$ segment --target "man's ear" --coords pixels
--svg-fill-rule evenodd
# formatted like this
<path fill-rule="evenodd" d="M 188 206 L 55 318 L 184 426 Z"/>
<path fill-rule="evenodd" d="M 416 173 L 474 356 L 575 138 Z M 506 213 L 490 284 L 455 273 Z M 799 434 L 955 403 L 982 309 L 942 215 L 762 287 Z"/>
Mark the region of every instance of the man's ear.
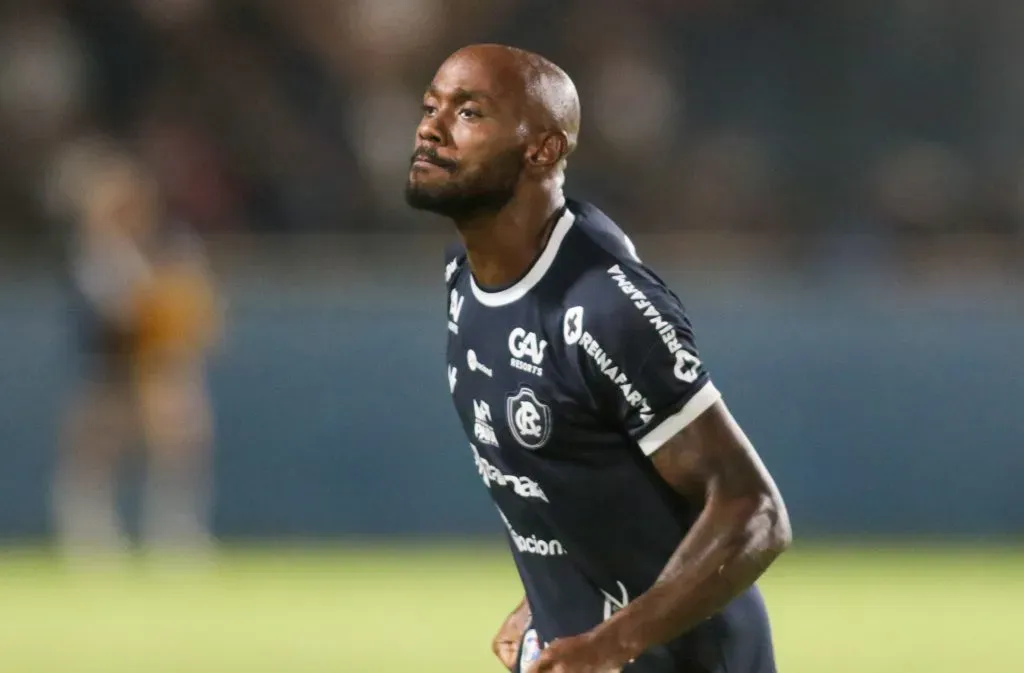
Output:
<path fill-rule="evenodd" d="M 562 132 L 550 132 L 541 137 L 539 143 L 531 147 L 527 154 L 527 160 L 530 166 L 538 168 L 556 167 L 564 159 L 568 152 L 569 145 L 567 136 Z"/>

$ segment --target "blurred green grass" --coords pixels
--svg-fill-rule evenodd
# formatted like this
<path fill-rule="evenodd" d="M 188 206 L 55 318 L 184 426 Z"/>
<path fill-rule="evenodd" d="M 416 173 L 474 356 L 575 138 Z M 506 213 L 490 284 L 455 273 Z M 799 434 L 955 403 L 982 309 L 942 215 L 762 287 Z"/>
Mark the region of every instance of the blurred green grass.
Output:
<path fill-rule="evenodd" d="M 367 545 L 326 548 L 230 549 L 203 565 L 155 559 L 129 563 L 65 564 L 39 552 L 7 550 L 0 558 L 0 670 L 21 673 L 324 673 L 330 671 L 381 673 L 496 673 L 501 670 L 489 653 L 489 638 L 520 592 L 510 559 L 502 547 L 454 543 L 428 546 Z M 762 584 L 771 612 L 781 673 L 965 673 L 977 671 L 1024 672 L 1024 549 L 912 548 L 852 546 L 797 548 L 778 561 Z"/>

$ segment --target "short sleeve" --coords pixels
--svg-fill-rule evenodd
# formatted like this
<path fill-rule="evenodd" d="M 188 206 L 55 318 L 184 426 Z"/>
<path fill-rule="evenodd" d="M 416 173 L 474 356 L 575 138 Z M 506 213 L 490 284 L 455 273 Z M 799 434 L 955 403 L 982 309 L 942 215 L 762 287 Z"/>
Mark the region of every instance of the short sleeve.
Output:
<path fill-rule="evenodd" d="M 635 440 L 645 455 L 651 455 L 721 398 L 696 348 L 693 331 L 680 300 L 655 276 L 641 264 L 612 264 L 600 278 L 591 278 L 578 304 L 567 309 L 563 321 L 563 336 L 567 345 L 579 349 L 575 356 L 600 417 L 611 421 Z"/>

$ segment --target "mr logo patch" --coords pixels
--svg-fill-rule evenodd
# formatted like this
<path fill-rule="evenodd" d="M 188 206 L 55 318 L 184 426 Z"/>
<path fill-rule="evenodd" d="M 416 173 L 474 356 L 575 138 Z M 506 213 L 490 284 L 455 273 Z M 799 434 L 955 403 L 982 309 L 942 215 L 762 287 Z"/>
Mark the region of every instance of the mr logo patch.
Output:
<path fill-rule="evenodd" d="M 523 386 L 516 394 L 507 396 L 506 414 L 509 427 L 515 439 L 524 447 L 531 450 L 536 450 L 545 445 L 550 436 L 552 428 L 551 408 L 541 402 L 530 388 Z"/>

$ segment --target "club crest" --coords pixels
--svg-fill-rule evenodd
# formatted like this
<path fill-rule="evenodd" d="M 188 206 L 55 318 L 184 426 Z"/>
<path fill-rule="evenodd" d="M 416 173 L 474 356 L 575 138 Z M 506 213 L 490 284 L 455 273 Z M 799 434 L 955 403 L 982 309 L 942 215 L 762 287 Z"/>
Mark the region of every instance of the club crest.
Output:
<path fill-rule="evenodd" d="M 515 439 L 524 447 L 531 450 L 537 450 L 546 444 L 550 436 L 552 428 L 550 407 L 539 400 L 534 392 L 529 387 L 522 387 L 517 393 L 507 398 L 506 413 L 509 428 Z"/>

